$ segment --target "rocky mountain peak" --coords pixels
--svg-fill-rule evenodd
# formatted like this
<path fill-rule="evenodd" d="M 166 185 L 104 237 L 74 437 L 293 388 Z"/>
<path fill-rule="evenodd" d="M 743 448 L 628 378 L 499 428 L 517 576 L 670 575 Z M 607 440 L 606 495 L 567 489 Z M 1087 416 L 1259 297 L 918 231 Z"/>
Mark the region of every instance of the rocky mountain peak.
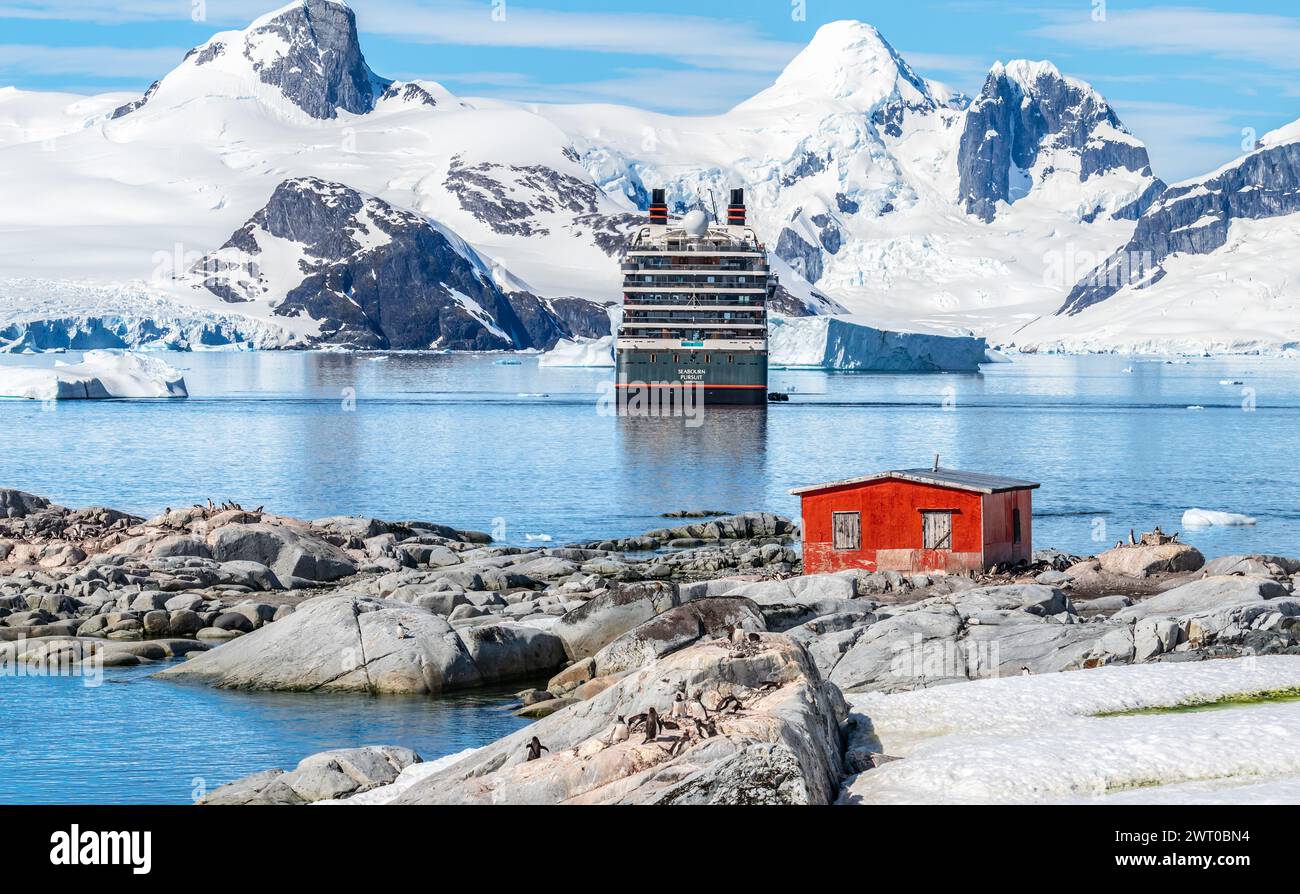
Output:
<path fill-rule="evenodd" d="M 116 110 L 111 117 L 121 118 L 154 101 L 157 94 L 173 93 L 182 101 L 201 89 L 208 94 L 234 91 L 239 96 L 250 82 L 274 88 L 288 101 L 314 119 L 336 118 L 340 110 L 360 115 L 372 110 L 390 82 L 373 74 L 362 54 L 353 10 L 339 0 L 298 0 L 259 18 L 243 31 L 224 32 L 190 51 L 178 68 L 152 87 L 145 96 Z"/>
<path fill-rule="evenodd" d="M 259 305 L 275 318 L 303 323 L 308 343 L 370 348 L 478 350 L 550 348 L 561 338 L 607 334 L 609 322 L 604 306 L 579 299 L 544 300 L 519 288 L 511 276 L 496 277 L 491 267 L 465 240 L 444 225 L 343 184 L 314 177 L 296 177 L 280 182 L 267 202 L 221 248 L 200 260 L 191 272 L 194 285 L 233 305 Z"/>
<path fill-rule="evenodd" d="M 1085 82 L 1063 76 L 1051 62 L 1017 60 L 993 65 L 982 90 L 969 108 L 959 150 L 960 199 L 968 212 L 987 222 L 994 219 L 999 202 L 1012 203 L 1034 187 L 1034 176 L 1045 177 L 1055 172 L 1055 164 L 1035 172 L 1042 155 L 1063 152 L 1076 157 L 1079 181 L 1120 169 L 1150 177 L 1151 187 L 1115 215 L 1134 219 L 1164 188 L 1151 174 L 1146 147 L 1130 134 L 1102 96 Z"/>
<path fill-rule="evenodd" d="M 277 87 L 296 105 L 314 118 L 334 118 L 339 110 L 362 114 L 372 109 L 382 86 L 367 65 L 360 48 L 354 13 L 347 5 L 336 0 L 300 0 L 256 21 L 244 34 L 242 54 L 263 83 Z"/>

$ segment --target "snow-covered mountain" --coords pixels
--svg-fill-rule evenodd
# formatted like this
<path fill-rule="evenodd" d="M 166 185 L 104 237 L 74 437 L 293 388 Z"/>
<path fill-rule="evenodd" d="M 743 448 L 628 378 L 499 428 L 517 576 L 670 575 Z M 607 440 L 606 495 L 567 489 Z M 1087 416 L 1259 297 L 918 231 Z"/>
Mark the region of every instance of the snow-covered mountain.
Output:
<path fill-rule="evenodd" d="M 310 344 L 324 343 L 367 349 L 491 350 L 552 347 L 559 339 L 603 334 L 609 330 L 605 306 L 581 299 L 569 299 L 562 310 L 526 291 L 501 268 L 494 269 L 466 242 L 420 215 L 399 209 L 344 185 L 311 178 L 294 178 L 279 184 L 269 201 L 217 251 L 203 257 L 187 274 L 226 303 L 262 305 L 273 317 L 312 321 L 300 335 Z"/>
<path fill-rule="evenodd" d="M 1038 321 L 1015 335 L 1015 341 L 1026 349 L 1242 352 L 1282 348 L 1300 349 L 1300 143 L 1300 121 L 1263 137 L 1253 151 L 1207 176 L 1172 186 L 1139 217 L 1132 238 L 1077 282 L 1056 315 Z"/>
<path fill-rule="evenodd" d="M 931 331 L 974 331 L 995 338 L 1059 307 L 1075 280 L 1055 277 L 1054 253 L 1066 246 L 1093 258 L 1103 257 L 1130 237 L 1139 210 L 1164 188 L 1151 171 L 1144 149 L 1096 92 L 1045 63 L 994 65 L 983 95 L 975 102 L 917 73 L 874 27 L 845 20 L 823 26 L 771 87 L 722 116 L 669 117 L 616 106 L 538 106 L 537 112 L 571 135 L 584 168 L 605 193 L 642 205 L 651 187 L 667 186 L 670 206 L 680 211 L 709 204 L 735 182 L 746 184 L 751 221 L 790 270 L 846 310 L 890 327 Z"/>
<path fill-rule="evenodd" d="M 351 10 L 337 0 L 300 0 L 198 46 L 141 96 L 79 97 L 0 90 L 0 349 L 146 343 L 177 347 L 336 344 L 452 348 L 547 347 L 558 338 L 607 332 L 606 304 L 619 300 L 618 254 L 627 231 L 641 220 L 651 188 L 665 187 L 674 210 L 712 209 L 729 187 L 745 186 L 751 222 L 771 248 L 784 288 L 778 307 L 785 314 L 844 313 L 883 329 L 937 333 L 971 332 L 1034 349 L 1068 343 L 1091 349 L 1126 344 L 1130 334 L 1168 321 L 1157 289 L 1179 278 L 1200 245 L 1231 267 L 1260 245 L 1285 254 L 1296 238 L 1284 192 L 1296 187 L 1282 139 L 1200 183 L 1165 190 L 1140 143 L 1097 92 L 1045 62 L 998 63 L 973 101 L 921 75 L 870 25 L 849 21 L 826 24 L 769 88 L 722 115 L 672 116 L 612 105 L 537 105 L 459 98 L 434 82 L 391 82 L 366 64 Z M 1146 289 L 1099 290 L 1086 285 L 1091 269 L 1117 252 L 1152 249 L 1165 278 Z M 1215 294 L 1251 308 L 1261 327 L 1286 308 L 1290 279 L 1259 289 L 1253 280 L 1228 277 Z M 1172 235 L 1210 213 L 1197 190 L 1240 193 L 1216 219 L 1225 239 Z M 1233 320 L 1194 312 L 1180 342 L 1215 344 Z"/>

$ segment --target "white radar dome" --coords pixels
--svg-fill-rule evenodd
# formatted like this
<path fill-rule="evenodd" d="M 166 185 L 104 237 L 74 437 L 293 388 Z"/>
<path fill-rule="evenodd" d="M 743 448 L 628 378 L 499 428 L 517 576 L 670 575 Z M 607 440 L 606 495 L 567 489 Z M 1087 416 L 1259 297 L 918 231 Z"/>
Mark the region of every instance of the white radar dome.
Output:
<path fill-rule="evenodd" d="M 686 233 L 692 236 L 702 236 L 707 233 L 709 225 L 709 219 L 706 213 L 701 210 L 693 210 L 685 215 L 682 219 L 682 226 Z"/>

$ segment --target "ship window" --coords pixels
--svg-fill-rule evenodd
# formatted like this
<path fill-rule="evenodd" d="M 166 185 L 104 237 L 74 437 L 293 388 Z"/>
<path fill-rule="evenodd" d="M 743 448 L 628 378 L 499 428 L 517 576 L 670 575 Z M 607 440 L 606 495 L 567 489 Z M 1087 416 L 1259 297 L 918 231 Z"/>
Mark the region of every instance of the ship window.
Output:
<path fill-rule="evenodd" d="M 711 355 L 707 354 L 705 356 L 705 363 L 706 365 L 710 363 L 711 361 Z"/>
<path fill-rule="evenodd" d="M 707 278 L 707 282 L 710 283 L 715 283 L 717 279 L 713 276 L 708 276 Z"/>
<path fill-rule="evenodd" d="M 673 360 L 674 364 L 679 363 L 680 361 L 680 355 L 676 354 L 673 355 Z"/>
<path fill-rule="evenodd" d="M 730 364 L 734 364 L 735 360 L 735 359 L 734 355 L 728 355 L 728 363 Z"/>
<path fill-rule="evenodd" d="M 651 353 L 650 358 L 650 362 L 652 363 L 656 362 L 656 355 Z"/>

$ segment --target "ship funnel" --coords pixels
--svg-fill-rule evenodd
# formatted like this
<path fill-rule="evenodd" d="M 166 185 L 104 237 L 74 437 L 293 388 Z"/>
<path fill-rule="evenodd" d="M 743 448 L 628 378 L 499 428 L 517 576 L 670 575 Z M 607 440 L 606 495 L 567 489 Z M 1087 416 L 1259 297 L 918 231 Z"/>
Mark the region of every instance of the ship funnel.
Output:
<path fill-rule="evenodd" d="M 744 189 L 737 188 L 730 191 L 730 198 L 727 215 L 727 223 L 732 226 L 745 226 L 746 222 L 746 208 L 744 202 Z"/>
<path fill-rule="evenodd" d="M 649 219 L 651 224 L 662 225 L 667 225 L 668 221 L 668 211 L 666 201 L 666 191 L 663 189 L 653 189 L 651 200 L 649 207 Z"/>

